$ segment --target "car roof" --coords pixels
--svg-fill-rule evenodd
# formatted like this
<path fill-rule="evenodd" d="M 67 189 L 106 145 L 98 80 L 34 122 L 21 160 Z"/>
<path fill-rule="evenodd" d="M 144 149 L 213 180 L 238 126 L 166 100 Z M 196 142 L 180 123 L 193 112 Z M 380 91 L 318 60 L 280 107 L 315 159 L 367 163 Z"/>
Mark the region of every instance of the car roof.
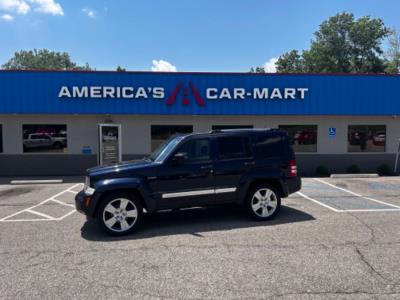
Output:
<path fill-rule="evenodd" d="M 241 129 L 224 129 L 212 130 L 208 132 L 196 133 L 182 134 L 179 136 L 192 137 L 201 137 L 220 136 L 239 135 L 246 134 L 267 133 L 286 134 L 286 132 L 280 129 L 276 128 L 243 128 Z"/>

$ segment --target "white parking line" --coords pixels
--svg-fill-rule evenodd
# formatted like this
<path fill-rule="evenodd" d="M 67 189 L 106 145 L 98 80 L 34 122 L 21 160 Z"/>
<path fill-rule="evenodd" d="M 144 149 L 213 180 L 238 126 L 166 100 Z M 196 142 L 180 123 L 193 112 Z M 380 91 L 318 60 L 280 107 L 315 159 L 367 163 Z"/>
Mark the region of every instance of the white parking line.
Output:
<path fill-rule="evenodd" d="M 43 213 L 41 213 L 31 209 L 27 209 L 26 212 L 28 212 L 42 217 L 46 218 L 50 220 L 54 220 L 55 218 Z"/>
<path fill-rule="evenodd" d="M 348 190 L 338 187 L 335 186 L 320 179 L 314 178 L 314 180 L 321 182 L 349 193 L 356 196 L 369 200 L 377 202 L 388 206 L 395 207 L 395 208 L 372 209 L 347 209 L 343 210 L 341 209 L 337 209 L 308 196 L 302 192 L 297 192 L 297 194 L 306 199 L 318 204 L 335 212 L 341 213 L 344 212 L 400 212 L 400 207 L 395 205 L 394 205 L 378 200 L 368 197 L 363 196 Z"/>
<path fill-rule="evenodd" d="M 335 212 L 339 212 L 341 211 L 337 209 L 327 205 L 312 198 L 308 196 L 301 192 L 297 192 L 297 194 L 298 194 L 302 197 L 306 199 L 314 202 L 318 204 Z"/>
<path fill-rule="evenodd" d="M 76 194 L 79 192 L 71 190 L 67 190 L 66 192 L 70 192 L 71 193 Z"/>
<path fill-rule="evenodd" d="M 8 220 L 0 220 L 0 222 L 5 222 L 3 223 L 8 222 L 31 222 L 48 221 L 56 221 L 53 219 L 18 219 L 10 220 L 6 219 Z"/>
<path fill-rule="evenodd" d="M 354 192 L 351 191 L 334 185 L 323 180 L 316 178 L 314 178 L 314 180 L 320 182 L 329 186 L 343 191 L 358 197 L 372 201 L 378 203 L 383 204 L 387 206 L 393 207 L 397 209 L 400 209 L 400 206 L 395 205 L 382 201 L 369 197 L 363 196 Z"/>
<path fill-rule="evenodd" d="M 75 206 L 71 204 L 65 203 L 56 199 L 50 199 L 50 201 L 52 201 L 62 205 L 72 207 L 74 208 Z"/>
<path fill-rule="evenodd" d="M 61 217 L 57 218 L 57 221 L 60 221 L 71 215 L 77 211 L 75 209 L 70 212 Z"/>
<path fill-rule="evenodd" d="M 0 219 L 0 222 L 17 222 L 40 221 L 60 221 L 72 214 L 77 210 L 74 209 L 66 214 L 58 218 L 52 217 L 48 215 L 35 211 L 34 208 L 38 207 L 50 201 L 52 201 L 66 206 L 73 207 L 75 207 L 71 204 L 65 203 L 56 199 L 55 198 L 65 193 L 69 192 L 74 193 L 74 194 L 78 192 L 72 191 L 70 191 L 80 185 L 82 183 L 78 183 L 64 190 L 37 204 L 7 216 Z M 42 217 L 45 219 L 15 219 L 11 220 L 9 219 L 20 214 L 24 213 L 25 212 L 26 212 L 34 214 Z"/>

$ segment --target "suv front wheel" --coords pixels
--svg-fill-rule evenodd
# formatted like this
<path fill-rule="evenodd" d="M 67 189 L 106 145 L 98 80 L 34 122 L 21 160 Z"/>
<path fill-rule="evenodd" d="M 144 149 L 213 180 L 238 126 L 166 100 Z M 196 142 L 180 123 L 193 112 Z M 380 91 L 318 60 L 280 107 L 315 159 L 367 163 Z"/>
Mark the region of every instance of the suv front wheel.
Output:
<path fill-rule="evenodd" d="M 143 208 L 140 201 L 134 196 L 128 193 L 114 193 L 107 196 L 102 202 L 97 214 L 97 220 L 104 231 L 111 235 L 119 236 L 134 232 L 140 224 L 142 220 Z"/>
<path fill-rule="evenodd" d="M 274 186 L 266 184 L 258 184 L 249 190 L 247 197 L 246 203 L 247 209 L 252 217 L 257 220 L 268 220 L 273 218 L 278 212 L 280 208 L 281 204 L 281 199 L 279 194 L 277 190 Z"/>

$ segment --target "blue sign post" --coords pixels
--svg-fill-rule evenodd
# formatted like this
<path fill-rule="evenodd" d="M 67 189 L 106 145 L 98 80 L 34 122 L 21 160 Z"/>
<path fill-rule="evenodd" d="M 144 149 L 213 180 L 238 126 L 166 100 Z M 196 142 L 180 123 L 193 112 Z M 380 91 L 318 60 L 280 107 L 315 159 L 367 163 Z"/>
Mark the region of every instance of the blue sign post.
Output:
<path fill-rule="evenodd" d="M 329 137 L 331 138 L 335 138 L 336 136 L 336 127 L 329 127 Z"/>

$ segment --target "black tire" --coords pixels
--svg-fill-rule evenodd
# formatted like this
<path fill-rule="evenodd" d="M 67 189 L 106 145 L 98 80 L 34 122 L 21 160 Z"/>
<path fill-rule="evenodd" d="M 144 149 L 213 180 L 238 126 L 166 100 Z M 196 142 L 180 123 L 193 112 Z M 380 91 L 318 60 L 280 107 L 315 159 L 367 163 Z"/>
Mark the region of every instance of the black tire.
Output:
<path fill-rule="evenodd" d="M 245 202 L 246 208 L 251 217 L 256 220 L 261 221 L 269 220 L 274 218 L 279 212 L 281 205 L 281 198 L 278 191 L 274 185 L 268 184 L 257 184 L 248 191 Z M 269 197 L 265 192 L 270 191 L 271 193 Z M 256 198 L 256 193 L 258 192 L 262 193 Z M 257 206 L 257 202 L 261 206 L 257 209 L 255 209 Z M 260 198 L 261 194 L 263 201 L 256 199 Z M 265 209 L 267 209 L 267 214 L 265 214 Z M 270 200 L 265 200 L 268 198 Z"/>
<path fill-rule="evenodd" d="M 101 203 L 96 216 L 97 222 L 103 231 L 110 235 L 117 236 L 122 236 L 136 231 L 141 225 L 143 217 L 143 207 L 140 200 L 135 196 L 129 193 L 123 192 L 116 192 L 106 196 Z M 122 203 L 127 203 L 125 209 L 121 208 Z M 110 208 L 115 208 L 114 214 L 110 212 Z"/>

